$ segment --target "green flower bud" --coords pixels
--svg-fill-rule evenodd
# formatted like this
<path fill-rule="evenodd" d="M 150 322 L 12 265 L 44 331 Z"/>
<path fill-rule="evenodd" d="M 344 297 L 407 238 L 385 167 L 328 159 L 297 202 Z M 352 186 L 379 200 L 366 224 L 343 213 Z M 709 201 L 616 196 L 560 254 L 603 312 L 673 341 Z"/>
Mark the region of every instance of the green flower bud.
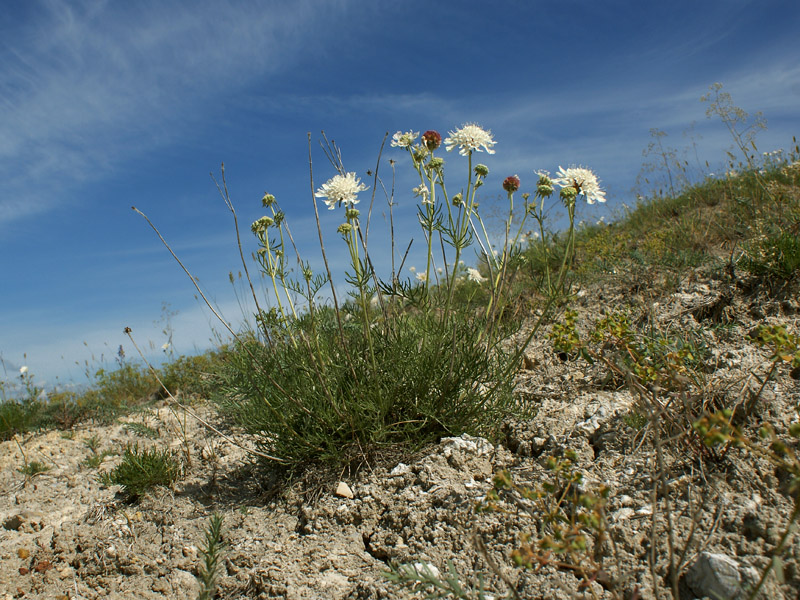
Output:
<path fill-rule="evenodd" d="M 264 207 L 268 207 L 272 205 L 275 201 L 275 197 L 271 194 L 267 193 L 266 192 L 262 199 L 262 204 Z"/>
<path fill-rule="evenodd" d="M 349 223 L 343 223 L 337 228 L 337 232 L 343 235 L 345 235 L 350 232 L 353 228 L 353 226 Z"/>
<path fill-rule="evenodd" d="M 254 234 L 258 234 L 264 232 L 270 226 L 274 223 L 273 219 L 267 216 L 264 216 L 257 220 L 252 223 L 251 229 Z"/>
<path fill-rule="evenodd" d="M 452 203 L 454 206 L 458 206 L 462 204 L 463 200 L 462 194 L 458 193 L 452 197 Z"/>
<path fill-rule="evenodd" d="M 482 164 L 479 164 L 475 166 L 474 170 L 476 175 L 480 177 L 485 177 L 489 174 L 489 170 L 487 166 Z"/>
<path fill-rule="evenodd" d="M 549 197 L 553 192 L 553 183 L 548 174 L 544 173 L 539 173 L 539 179 L 537 183 L 537 193 L 542 197 Z"/>
<path fill-rule="evenodd" d="M 440 170 L 443 166 L 445 162 L 443 158 L 437 157 L 432 157 L 428 164 L 429 168 L 436 170 Z"/>
<path fill-rule="evenodd" d="M 353 208 L 348 208 L 346 211 L 346 218 L 349 220 L 357 219 L 361 212 L 357 209 Z"/>
<path fill-rule="evenodd" d="M 578 191 L 573 187 L 566 187 L 561 189 L 560 196 L 565 203 L 573 203 L 578 195 Z"/>

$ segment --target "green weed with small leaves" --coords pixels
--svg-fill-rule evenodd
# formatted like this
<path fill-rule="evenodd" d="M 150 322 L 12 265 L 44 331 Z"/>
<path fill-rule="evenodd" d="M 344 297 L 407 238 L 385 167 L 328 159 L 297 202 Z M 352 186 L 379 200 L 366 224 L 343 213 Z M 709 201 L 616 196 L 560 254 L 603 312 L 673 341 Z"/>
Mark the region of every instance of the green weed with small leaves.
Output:
<path fill-rule="evenodd" d="M 25 476 L 26 480 L 32 479 L 36 476 L 49 471 L 51 467 L 39 461 L 28 462 L 16 470 Z"/>
<path fill-rule="evenodd" d="M 732 424 L 733 412 L 729 410 L 723 410 L 705 416 L 695 422 L 694 427 L 705 443 L 712 448 L 722 447 L 724 453 L 729 448 L 737 448 L 767 460 L 780 472 L 788 476 L 788 484 L 785 489 L 793 500 L 794 507 L 787 520 L 786 526 L 775 545 L 769 553 L 769 560 L 756 585 L 748 595 L 749 600 L 755 600 L 772 572 L 776 572 L 779 580 L 783 579 L 784 556 L 788 553 L 794 531 L 800 518 L 800 458 L 797 451 L 797 446 L 800 441 L 800 421 L 796 420 L 785 433 L 792 442 L 788 444 L 786 438 L 777 434 L 773 425 L 766 423 L 759 428 L 760 443 L 743 434 L 741 430 Z"/>
<path fill-rule="evenodd" d="M 520 567 L 537 570 L 547 567 L 572 572 L 582 581 L 581 587 L 593 597 L 597 596 L 591 584 L 596 581 L 609 591 L 613 599 L 622 597 L 613 573 L 612 551 L 605 511 L 609 490 L 605 485 L 593 490 L 584 489 L 582 472 L 575 467 L 576 454 L 567 450 L 561 458 L 549 457 L 545 465 L 551 476 L 536 488 L 515 483 L 510 472 L 502 471 L 495 476 L 493 486 L 478 511 L 511 511 L 510 507 L 527 513 L 527 518 L 538 524 L 536 529 L 522 534 L 519 547 L 511 553 L 511 558 Z"/>
<path fill-rule="evenodd" d="M 197 600 L 212 600 L 216 597 L 217 587 L 217 581 L 222 553 L 225 544 L 222 536 L 223 517 L 216 513 L 209 518 L 205 533 L 205 544 L 200 550 L 203 560 L 198 572 L 198 577 L 201 588 Z"/>
<path fill-rule="evenodd" d="M 144 437 L 150 439 L 157 439 L 159 436 L 159 432 L 155 429 L 141 422 L 128 422 L 130 423 L 125 423 L 124 428 L 134 434 L 140 437 Z"/>

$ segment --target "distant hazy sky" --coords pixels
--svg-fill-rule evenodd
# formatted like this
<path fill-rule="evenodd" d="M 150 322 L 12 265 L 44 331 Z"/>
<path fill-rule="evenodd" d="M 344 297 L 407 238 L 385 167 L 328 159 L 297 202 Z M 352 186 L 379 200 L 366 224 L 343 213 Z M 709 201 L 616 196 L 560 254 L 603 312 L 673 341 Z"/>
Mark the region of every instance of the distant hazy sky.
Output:
<path fill-rule="evenodd" d="M 1 379 L 14 380 L 23 364 L 44 384 L 82 379 L 85 361 L 113 358 L 120 344 L 135 357 L 122 328 L 129 325 L 141 346 L 161 348 L 162 304 L 169 303 L 177 352 L 209 347 L 213 320 L 195 299 L 193 286 L 131 205 L 147 213 L 232 322 L 243 319 L 227 274 L 239 271 L 231 218 L 209 176 L 224 160 L 229 188 L 245 230 L 246 253 L 254 250 L 248 223 L 263 214 L 259 198 L 268 190 L 281 202 L 306 257 L 318 264 L 308 165 L 307 131 L 313 133 L 315 186 L 335 174 L 316 145 L 321 129 L 341 147 L 346 168 L 356 172 L 369 184 L 384 133 L 411 129 L 448 131 L 472 121 L 494 132 L 497 154 L 480 158 L 491 170 L 484 192 L 486 204 L 501 196 L 500 181 L 513 173 L 532 186 L 535 170 L 580 164 L 594 169 L 607 192 L 608 205 L 583 215 L 590 219 L 635 202 L 634 184 L 653 127 L 669 133 L 664 142 L 680 150 L 697 142 L 699 160 L 719 164 L 732 141 L 720 122 L 706 120 L 700 98 L 713 82 L 722 82 L 737 104 L 749 112 L 763 111 L 770 128 L 759 136 L 760 151 L 790 147 L 792 134 L 800 134 L 800 3 L 795 1 L 702 0 L 665 2 L 573 0 L 440 0 L 134 1 L 4 0 L 0 20 L 0 331 Z M 380 173 L 391 183 L 388 158 L 397 158 L 397 209 L 405 236 L 414 234 L 410 168 L 403 154 L 386 146 Z M 333 259 L 341 242 L 334 231 L 342 216 L 323 212 Z M 455 153 L 445 157 L 454 173 L 466 168 Z M 386 203 L 379 196 L 374 218 L 380 224 Z M 691 138 L 683 135 L 696 122 Z"/>

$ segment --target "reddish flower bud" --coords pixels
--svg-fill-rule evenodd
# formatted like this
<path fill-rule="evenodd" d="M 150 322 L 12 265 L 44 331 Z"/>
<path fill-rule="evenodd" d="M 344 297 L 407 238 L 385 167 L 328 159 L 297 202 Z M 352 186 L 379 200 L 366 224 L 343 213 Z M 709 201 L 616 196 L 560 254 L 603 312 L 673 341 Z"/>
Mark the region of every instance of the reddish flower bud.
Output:
<path fill-rule="evenodd" d="M 442 139 L 441 135 L 437 131 L 431 130 L 427 130 L 422 136 L 422 140 L 426 147 L 431 151 L 435 150 L 441 145 Z"/>
<path fill-rule="evenodd" d="M 515 192 L 519 189 L 520 185 L 520 179 L 515 174 L 514 176 L 510 176 L 505 179 L 502 184 L 503 189 L 509 193 Z"/>

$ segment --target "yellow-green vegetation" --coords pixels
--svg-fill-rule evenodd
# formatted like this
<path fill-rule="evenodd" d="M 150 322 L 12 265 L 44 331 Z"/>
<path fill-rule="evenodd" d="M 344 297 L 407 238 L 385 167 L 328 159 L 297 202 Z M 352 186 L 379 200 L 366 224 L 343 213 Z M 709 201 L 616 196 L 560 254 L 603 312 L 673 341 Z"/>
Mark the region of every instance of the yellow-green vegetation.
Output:
<path fill-rule="evenodd" d="M 141 409 L 164 397 L 166 393 L 148 365 L 120 360 L 116 369 L 99 368 L 93 376 L 91 384 L 84 391 L 50 391 L 46 393 L 34 383 L 33 375 L 26 371 L 22 376 L 26 394 L 20 398 L 7 398 L 0 402 L 0 440 L 12 439 L 15 434 L 38 430 L 55 428 L 69 430 L 81 422 L 108 423 L 119 417 Z M 224 348 L 193 356 L 181 356 L 165 364 L 155 371 L 170 393 L 179 394 L 186 400 L 194 398 L 208 398 L 213 392 L 213 379 L 220 363 Z"/>
<path fill-rule="evenodd" d="M 641 287 L 654 295 L 664 292 L 668 285 L 689 268 L 710 264 L 768 278 L 773 282 L 794 280 L 800 271 L 800 163 L 787 161 L 762 172 L 738 172 L 722 179 L 712 179 L 688 188 L 675 197 L 656 196 L 638 201 L 635 207 L 628 209 L 613 222 L 596 224 L 577 230 L 573 274 L 588 283 L 609 278 L 642 283 Z M 543 274 L 542 249 L 535 243 L 524 254 L 530 266 L 530 277 L 535 282 L 541 281 Z M 564 245 L 563 235 L 548 235 L 553 257 L 558 255 Z M 792 154 L 787 160 L 800 159 L 800 154 Z"/>

